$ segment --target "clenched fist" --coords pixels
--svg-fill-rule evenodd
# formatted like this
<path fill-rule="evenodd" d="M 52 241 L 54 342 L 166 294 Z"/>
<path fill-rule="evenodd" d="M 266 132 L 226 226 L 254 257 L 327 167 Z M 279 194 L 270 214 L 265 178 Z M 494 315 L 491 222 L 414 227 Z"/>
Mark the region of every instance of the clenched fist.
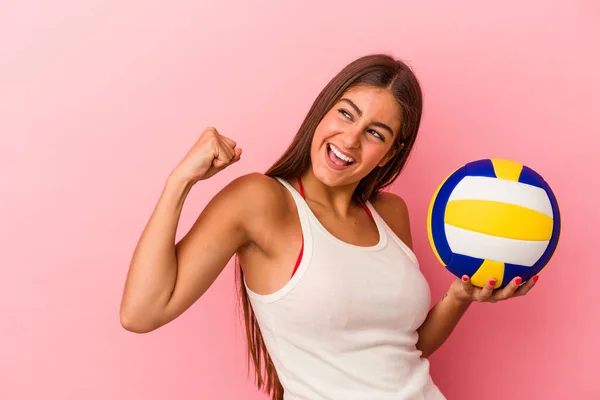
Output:
<path fill-rule="evenodd" d="M 192 183 L 209 178 L 234 163 L 239 161 L 242 151 L 233 140 L 219 134 L 217 130 L 213 127 L 207 127 L 201 134 L 196 142 L 176 168 L 176 174 L 188 180 Z"/>

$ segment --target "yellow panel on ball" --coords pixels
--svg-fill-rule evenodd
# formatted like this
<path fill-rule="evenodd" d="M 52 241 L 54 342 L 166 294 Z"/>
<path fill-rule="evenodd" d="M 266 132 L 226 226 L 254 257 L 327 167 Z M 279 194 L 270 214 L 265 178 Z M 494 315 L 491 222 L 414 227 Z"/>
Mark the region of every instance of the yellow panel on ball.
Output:
<path fill-rule="evenodd" d="M 538 211 L 516 205 L 501 202 L 476 200 L 456 200 L 448 202 L 445 215 L 445 223 L 460 228 L 495 236 L 520 240 L 549 240 L 552 235 L 553 225 L 552 218 Z"/>
<path fill-rule="evenodd" d="M 500 287 L 504 277 L 504 271 L 505 263 L 488 260 L 484 260 L 484 261 L 477 271 L 471 276 L 471 283 L 475 286 L 482 287 L 487 284 L 490 279 L 495 279 L 496 282 L 494 288 L 499 288 Z"/>

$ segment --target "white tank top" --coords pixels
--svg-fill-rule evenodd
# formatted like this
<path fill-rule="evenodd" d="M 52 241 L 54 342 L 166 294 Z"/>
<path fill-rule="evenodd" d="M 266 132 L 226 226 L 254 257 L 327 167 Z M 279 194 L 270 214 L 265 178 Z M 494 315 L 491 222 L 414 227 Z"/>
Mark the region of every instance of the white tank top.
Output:
<path fill-rule="evenodd" d="M 424 321 L 430 308 L 430 289 L 420 270 L 415 254 L 393 232 L 376 211 L 370 202 L 366 203 L 375 221 L 379 234 L 379 243 L 366 247 L 353 245 L 342 241 L 328 232 L 315 216 L 300 193 L 284 179 L 277 179 L 291 192 L 298 210 L 304 241 L 302 258 L 295 273 L 284 287 L 272 294 L 259 295 L 246 287 L 267 349 L 272 359 L 283 387 L 285 400 L 440 400 L 445 398 L 430 378 L 429 363 L 415 347 L 418 337 L 416 330 Z"/>

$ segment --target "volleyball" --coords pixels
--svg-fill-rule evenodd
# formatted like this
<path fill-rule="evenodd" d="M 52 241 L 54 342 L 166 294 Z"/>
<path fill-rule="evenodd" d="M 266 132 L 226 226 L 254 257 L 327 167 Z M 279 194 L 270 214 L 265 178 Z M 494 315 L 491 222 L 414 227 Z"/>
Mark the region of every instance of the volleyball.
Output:
<path fill-rule="evenodd" d="M 429 241 L 438 261 L 457 277 L 468 275 L 474 286 L 483 287 L 493 277 L 496 281 L 495 288 L 502 288 L 518 275 L 525 281 L 542 271 L 554 254 L 560 236 L 561 222 L 557 200 L 549 185 L 536 171 L 515 161 L 502 159 L 481 159 L 463 165 L 441 182 L 430 202 L 427 218 L 427 225 Z"/>

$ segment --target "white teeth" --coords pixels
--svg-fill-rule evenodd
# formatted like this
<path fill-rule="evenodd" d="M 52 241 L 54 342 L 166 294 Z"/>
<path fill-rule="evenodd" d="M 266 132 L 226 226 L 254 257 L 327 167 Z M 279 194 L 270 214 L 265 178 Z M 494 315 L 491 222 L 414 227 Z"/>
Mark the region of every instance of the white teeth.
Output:
<path fill-rule="evenodd" d="M 348 163 L 355 162 L 353 161 L 355 160 L 350 157 L 346 156 L 337 149 L 337 148 L 330 144 L 329 147 L 329 148 L 336 156 L 338 158 L 346 162 L 350 162 Z"/>

